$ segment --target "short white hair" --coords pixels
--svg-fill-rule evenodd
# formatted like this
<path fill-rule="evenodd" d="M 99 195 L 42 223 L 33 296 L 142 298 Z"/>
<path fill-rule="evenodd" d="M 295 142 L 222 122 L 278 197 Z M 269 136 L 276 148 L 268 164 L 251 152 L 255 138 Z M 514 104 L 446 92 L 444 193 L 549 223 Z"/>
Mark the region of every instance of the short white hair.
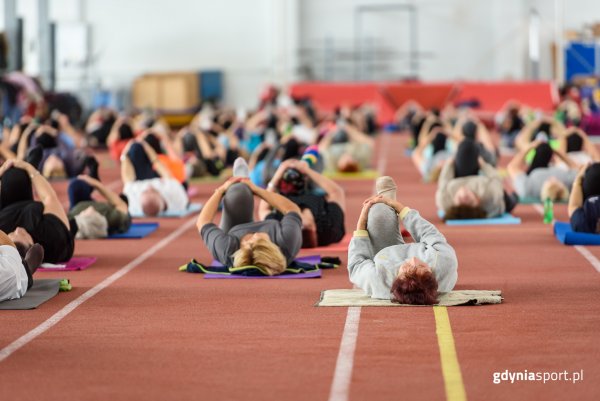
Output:
<path fill-rule="evenodd" d="M 85 214 L 80 213 L 74 217 L 78 227 L 76 238 L 81 239 L 89 239 L 106 238 L 108 235 L 108 223 L 106 218 L 98 212 Z"/>

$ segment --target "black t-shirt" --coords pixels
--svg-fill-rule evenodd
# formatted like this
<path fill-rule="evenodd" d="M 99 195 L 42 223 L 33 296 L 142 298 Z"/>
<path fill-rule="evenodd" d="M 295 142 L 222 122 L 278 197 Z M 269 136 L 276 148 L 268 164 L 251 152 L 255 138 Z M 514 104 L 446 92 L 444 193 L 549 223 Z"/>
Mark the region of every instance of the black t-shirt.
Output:
<path fill-rule="evenodd" d="M 327 202 L 324 196 L 312 194 L 305 194 L 303 195 L 290 195 L 286 197 L 296 204 L 302 209 L 309 209 L 313 215 L 315 221 L 317 233 L 317 240 L 318 246 L 324 246 L 341 241 L 345 234 L 344 219 L 344 213 L 338 204 L 334 202 Z M 282 215 L 278 212 L 274 212 L 266 218 L 281 219 Z"/>
<path fill-rule="evenodd" d="M 33 201 L 22 201 L 10 205 L 0 210 L 0 230 L 9 233 L 13 231 L 18 227 L 22 227 L 30 234 L 33 239 L 34 243 L 39 243 L 44 249 L 44 262 L 55 263 L 68 261 L 73 256 L 74 248 L 74 239 L 69 229 L 59 218 L 52 214 L 44 214 L 44 207 L 41 202 Z"/>

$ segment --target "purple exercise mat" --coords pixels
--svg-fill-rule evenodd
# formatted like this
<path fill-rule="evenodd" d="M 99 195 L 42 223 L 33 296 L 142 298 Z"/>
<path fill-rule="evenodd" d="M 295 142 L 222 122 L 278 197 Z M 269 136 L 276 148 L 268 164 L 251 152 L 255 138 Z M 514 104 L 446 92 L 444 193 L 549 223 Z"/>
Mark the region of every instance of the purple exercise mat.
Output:
<path fill-rule="evenodd" d="M 321 263 L 321 256 L 319 255 L 311 255 L 307 256 L 304 256 L 295 258 L 295 261 L 300 262 L 311 264 L 315 265 Z M 215 260 L 213 260 L 210 265 L 211 266 L 224 266 L 219 261 Z"/>
<path fill-rule="evenodd" d="M 87 268 L 93 264 L 97 259 L 96 257 L 74 257 L 65 264 L 67 265 L 63 268 L 45 268 L 40 266 L 37 270 L 40 271 L 52 272 L 53 271 L 70 271 L 83 270 Z"/>
<path fill-rule="evenodd" d="M 322 275 L 320 270 L 296 274 L 279 275 L 271 276 L 244 276 L 240 275 L 218 274 L 204 274 L 204 279 L 299 279 L 316 278 L 320 278 Z"/>

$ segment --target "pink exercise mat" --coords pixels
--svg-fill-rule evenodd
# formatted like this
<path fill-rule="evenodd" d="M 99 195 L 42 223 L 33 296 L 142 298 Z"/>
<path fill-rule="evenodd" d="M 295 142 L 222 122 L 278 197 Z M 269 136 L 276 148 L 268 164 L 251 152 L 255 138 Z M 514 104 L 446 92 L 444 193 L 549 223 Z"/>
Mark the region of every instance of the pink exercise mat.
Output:
<path fill-rule="evenodd" d="M 43 263 L 38 269 L 38 271 L 44 271 L 48 272 L 55 271 L 70 271 L 83 270 L 87 268 L 93 264 L 97 259 L 96 257 L 74 257 L 66 263 L 56 264 L 51 264 Z"/>

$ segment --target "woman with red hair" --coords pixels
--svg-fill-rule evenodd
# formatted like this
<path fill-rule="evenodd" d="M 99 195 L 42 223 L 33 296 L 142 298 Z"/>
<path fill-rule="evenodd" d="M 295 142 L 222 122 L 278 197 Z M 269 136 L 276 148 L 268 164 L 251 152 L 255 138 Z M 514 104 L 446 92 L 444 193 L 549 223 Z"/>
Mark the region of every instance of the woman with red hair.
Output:
<path fill-rule="evenodd" d="M 429 305 L 437 303 L 438 292 L 447 292 L 452 290 L 457 280 L 457 258 L 454 250 L 433 224 L 422 218 L 416 210 L 408 208 L 396 200 L 396 187 L 392 177 L 380 177 L 376 183 L 377 195 L 366 200 L 357 224 L 357 228 L 351 241 L 348 252 L 348 266 L 350 281 L 373 298 L 390 299 L 395 303 Z M 415 243 L 404 243 L 399 230 L 399 219 L 414 239 Z"/>

